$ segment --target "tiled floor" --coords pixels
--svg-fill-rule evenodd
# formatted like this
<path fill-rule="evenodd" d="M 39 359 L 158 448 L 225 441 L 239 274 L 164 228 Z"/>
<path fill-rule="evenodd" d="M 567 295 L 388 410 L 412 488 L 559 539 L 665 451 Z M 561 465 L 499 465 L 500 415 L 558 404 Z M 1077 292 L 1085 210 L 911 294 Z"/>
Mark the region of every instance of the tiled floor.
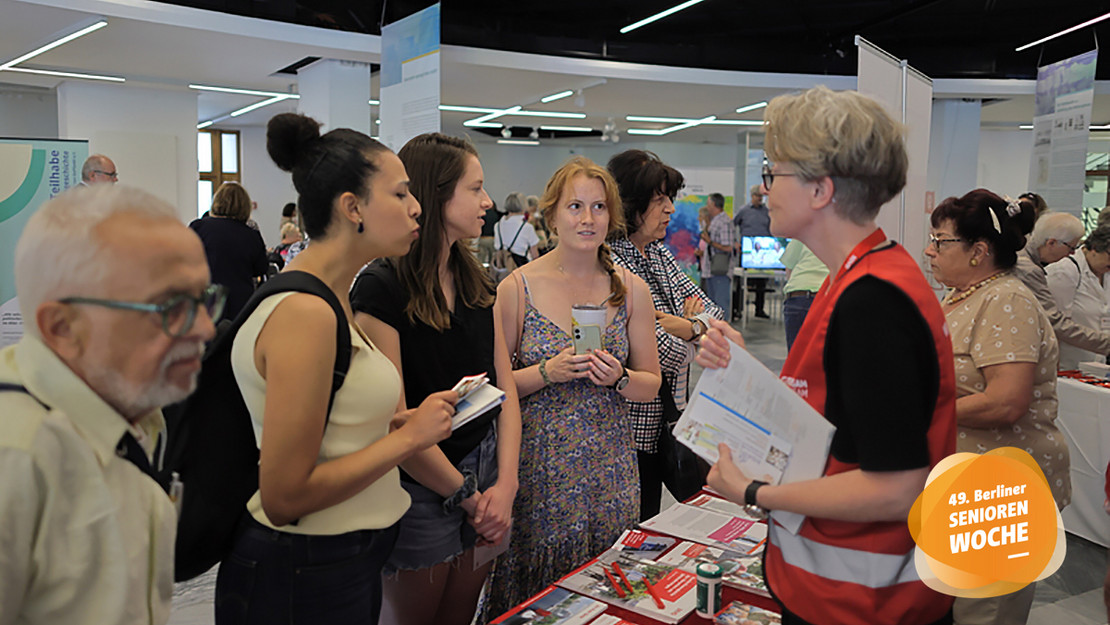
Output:
<path fill-rule="evenodd" d="M 1069 534 L 1066 559 L 1060 569 L 1051 577 L 1038 583 L 1033 608 L 1028 621 L 1029 625 L 1102 625 L 1107 623 L 1107 616 L 1102 597 L 1102 584 L 1107 568 L 1107 549 Z M 215 581 L 214 571 L 192 581 L 180 585 L 175 589 L 174 608 L 170 621 L 171 625 L 209 625 L 214 622 L 212 597 Z M 735 324 L 743 332 L 748 349 L 768 367 L 776 371 L 780 370 L 786 357 L 784 330 L 780 315 L 772 315 L 772 319 L 750 319 L 745 325 Z M 664 508 L 674 501 L 664 492 Z M 694 383 L 700 372 L 695 364 L 692 378 Z"/>

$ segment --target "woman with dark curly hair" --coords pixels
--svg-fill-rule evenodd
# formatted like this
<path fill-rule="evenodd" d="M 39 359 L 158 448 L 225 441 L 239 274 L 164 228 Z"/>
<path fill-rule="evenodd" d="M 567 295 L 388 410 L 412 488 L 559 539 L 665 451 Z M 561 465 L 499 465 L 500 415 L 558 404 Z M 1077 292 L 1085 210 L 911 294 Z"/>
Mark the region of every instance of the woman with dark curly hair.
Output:
<path fill-rule="evenodd" d="M 1026 451 L 1040 464 L 1060 510 L 1070 502 L 1069 454 L 1067 444 L 1055 424 L 1057 412 L 1056 383 L 1058 344 L 1051 323 L 1033 294 L 1012 271 L 1035 218 L 1031 201 L 1008 201 L 985 189 L 977 189 L 959 198 L 947 198 L 932 212 L 930 242 L 925 250 L 935 279 L 951 289 L 942 302 L 951 336 L 957 380 L 956 414 L 958 427 L 957 451 L 979 453 L 1009 445 Z M 992 623 L 1001 625 L 1025 623 L 1032 603 L 1035 583 L 1015 593 L 984 599 L 955 599 L 954 622 L 962 624 Z"/>

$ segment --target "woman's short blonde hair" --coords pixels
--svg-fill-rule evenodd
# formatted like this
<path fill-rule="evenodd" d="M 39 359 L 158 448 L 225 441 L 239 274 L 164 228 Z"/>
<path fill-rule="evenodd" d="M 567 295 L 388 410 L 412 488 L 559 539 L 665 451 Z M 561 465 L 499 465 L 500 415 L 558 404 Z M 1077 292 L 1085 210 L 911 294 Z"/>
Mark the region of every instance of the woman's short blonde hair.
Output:
<path fill-rule="evenodd" d="M 841 216 L 857 224 L 863 224 L 875 218 L 882 205 L 891 199 L 905 186 L 908 167 L 902 124 L 894 120 L 878 102 L 855 91 L 834 92 L 823 85 L 801 93 L 776 97 L 768 104 L 765 115 L 766 125 L 765 151 L 769 159 L 778 163 L 791 163 L 804 180 L 813 181 L 828 175 L 834 181 L 834 209 Z"/>
<path fill-rule="evenodd" d="M 250 219 L 252 211 L 251 198 L 243 186 L 235 182 L 225 182 L 217 190 L 213 197 L 210 209 L 212 215 L 223 217 L 245 222 Z"/>

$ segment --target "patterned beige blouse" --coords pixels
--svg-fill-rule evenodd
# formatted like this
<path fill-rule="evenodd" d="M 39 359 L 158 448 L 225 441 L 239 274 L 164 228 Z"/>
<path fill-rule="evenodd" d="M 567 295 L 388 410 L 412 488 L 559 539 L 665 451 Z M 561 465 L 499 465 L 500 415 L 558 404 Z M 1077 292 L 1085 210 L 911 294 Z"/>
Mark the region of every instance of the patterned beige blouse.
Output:
<path fill-rule="evenodd" d="M 1069 448 L 1054 422 L 1057 416 L 1056 378 L 1058 355 L 1058 344 L 1048 318 L 1034 296 L 1020 280 L 1010 273 L 977 290 L 965 299 L 945 308 L 954 350 L 957 398 L 984 391 L 986 383 L 982 371 L 984 367 L 1011 362 L 1036 362 L 1032 400 L 1027 413 L 1011 425 L 986 428 L 958 427 L 957 451 L 981 453 L 998 447 L 1011 446 L 1025 450 L 1038 462 L 1046 477 L 1058 507 L 1062 509 L 1070 502 Z"/>

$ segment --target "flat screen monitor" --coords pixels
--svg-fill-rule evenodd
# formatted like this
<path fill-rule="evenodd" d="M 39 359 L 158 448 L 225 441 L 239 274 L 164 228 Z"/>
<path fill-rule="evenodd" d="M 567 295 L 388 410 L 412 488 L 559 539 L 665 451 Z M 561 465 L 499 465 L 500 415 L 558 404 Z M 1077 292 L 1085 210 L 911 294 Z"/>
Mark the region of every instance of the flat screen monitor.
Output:
<path fill-rule="evenodd" d="M 745 269 L 769 270 L 785 268 L 780 259 L 790 239 L 770 236 L 742 236 L 741 267 Z"/>

